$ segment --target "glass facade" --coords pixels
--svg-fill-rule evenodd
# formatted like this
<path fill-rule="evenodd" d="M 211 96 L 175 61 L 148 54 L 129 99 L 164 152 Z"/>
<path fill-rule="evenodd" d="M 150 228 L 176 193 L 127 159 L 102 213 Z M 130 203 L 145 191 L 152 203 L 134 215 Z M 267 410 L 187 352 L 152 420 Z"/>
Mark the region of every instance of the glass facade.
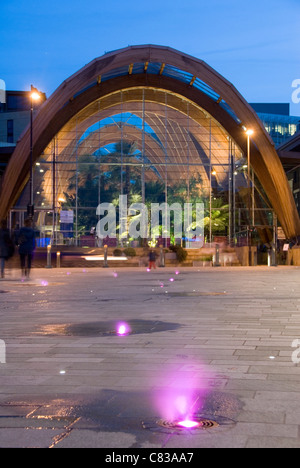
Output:
<path fill-rule="evenodd" d="M 262 113 L 257 113 L 263 123 L 264 127 L 271 137 L 276 147 L 280 146 L 282 144 L 290 138 L 294 136 L 300 128 L 300 118 L 296 117 L 281 115 L 266 114 Z"/>

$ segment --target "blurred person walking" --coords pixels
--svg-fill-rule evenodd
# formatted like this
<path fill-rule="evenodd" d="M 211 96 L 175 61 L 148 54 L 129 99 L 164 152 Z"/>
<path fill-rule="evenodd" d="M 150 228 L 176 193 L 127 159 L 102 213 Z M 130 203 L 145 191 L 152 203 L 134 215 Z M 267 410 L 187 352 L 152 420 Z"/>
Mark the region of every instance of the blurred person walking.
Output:
<path fill-rule="evenodd" d="M 151 249 L 149 253 L 149 269 L 151 270 L 152 268 L 156 269 L 156 253 L 154 249 Z"/>
<path fill-rule="evenodd" d="M 30 279 L 30 275 L 32 264 L 33 254 L 36 246 L 35 237 L 35 233 L 32 227 L 32 222 L 30 219 L 26 219 L 24 225 L 25 226 L 20 229 L 17 241 L 18 242 L 20 259 L 22 274 L 22 278 Z"/>
<path fill-rule="evenodd" d="M 14 253 L 14 244 L 10 236 L 10 233 L 7 227 L 7 223 L 6 220 L 2 220 L 0 224 L 0 264 L 1 278 L 4 279 L 5 275 L 5 263 L 8 259 L 12 257 Z"/>

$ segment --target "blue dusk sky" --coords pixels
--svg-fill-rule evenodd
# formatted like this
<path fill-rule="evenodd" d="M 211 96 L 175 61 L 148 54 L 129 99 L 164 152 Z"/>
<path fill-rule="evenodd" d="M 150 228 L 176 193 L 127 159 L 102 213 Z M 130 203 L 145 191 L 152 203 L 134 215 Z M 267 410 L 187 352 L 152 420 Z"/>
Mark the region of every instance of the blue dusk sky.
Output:
<path fill-rule="evenodd" d="M 0 37 L 0 78 L 5 81 L 8 90 L 26 90 L 33 84 L 49 96 L 64 80 L 95 58 L 109 51 L 133 45 L 152 44 L 168 46 L 203 60 L 232 82 L 249 102 L 290 102 L 292 115 L 300 115 L 300 104 L 292 103 L 293 81 L 300 78 L 300 0 L 253 0 L 247 3 L 236 0 L 152 0 L 148 2 L 140 0 L 50 0 L 1 0 L 0 11 L 1 24 Z"/>

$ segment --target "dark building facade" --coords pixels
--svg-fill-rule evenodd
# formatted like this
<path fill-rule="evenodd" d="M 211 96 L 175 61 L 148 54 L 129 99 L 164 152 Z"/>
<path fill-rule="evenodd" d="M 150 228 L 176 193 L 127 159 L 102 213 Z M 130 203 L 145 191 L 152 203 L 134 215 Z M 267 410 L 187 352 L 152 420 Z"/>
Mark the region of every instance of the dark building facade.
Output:
<path fill-rule="evenodd" d="M 30 91 L 5 91 L 5 102 L 0 102 L 0 187 L 1 185 L 1 180 L 8 162 L 16 146 L 17 142 L 30 122 L 30 111 L 31 107 L 30 98 Z M 42 93 L 40 102 L 35 104 L 35 112 L 39 107 L 46 99 L 46 95 Z"/>
<path fill-rule="evenodd" d="M 277 149 L 288 178 L 289 183 L 293 193 L 296 204 L 299 213 L 300 215 L 300 130 L 293 137 L 288 140 Z"/>

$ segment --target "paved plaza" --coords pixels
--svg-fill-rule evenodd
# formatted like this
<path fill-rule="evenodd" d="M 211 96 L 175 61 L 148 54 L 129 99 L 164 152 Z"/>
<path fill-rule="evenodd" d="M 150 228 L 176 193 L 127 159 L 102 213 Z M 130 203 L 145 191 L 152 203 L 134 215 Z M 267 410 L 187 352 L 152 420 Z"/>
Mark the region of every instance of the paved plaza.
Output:
<path fill-rule="evenodd" d="M 300 341 L 300 267 L 257 267 L 253 268 L 160 268 L 149 272 L 142 268 L 50 269 L 34 269 L 31 281 L 21 282 L 19 270 L 9 271 L 5 280 L 0 281 L 0 337 L 2 341 L 0 371 L 0 447 L 83 448 L 147 448 L 154 449 L 233 447 L 238 448 L 271 447 L 300 447 L 300 368 L 298 364 Z M 189 415 L 202 423 L 195 429 L 182 429 L 173 424 L 181 406 L 190 405 Z M 121 337 L 116 332 L 116 325 L 125 322 L 131 331 Z"/>

